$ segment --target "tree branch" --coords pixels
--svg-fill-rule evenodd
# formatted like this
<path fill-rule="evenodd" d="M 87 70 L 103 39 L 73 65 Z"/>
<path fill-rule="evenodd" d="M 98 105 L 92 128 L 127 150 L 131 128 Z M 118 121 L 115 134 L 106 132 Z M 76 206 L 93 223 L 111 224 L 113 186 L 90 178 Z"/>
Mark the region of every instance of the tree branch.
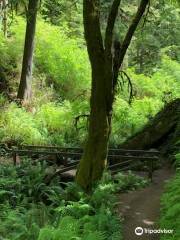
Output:
<path fill-rule="evenodd" d="M 146 14 L 145 14 L 142 26 L 142 32 L 144 27 L 145 27 L 147 20 L 148 17 L 146 16 L 148 16 L 150 12 L 150 8 L 151 4 L 150 6 L 150 1 L 149 1 L 146 12 Z"/>
<path fill-rule="evenodd" d="M 121 70 L 120 73 L 121 77 L 123 81 L 123 86 L 125 81 L 124 80 L 123 74 L 125 76 L 128 82 L 128 91 L 130 95 L 129 96 L 129 104 L 131 104 L 133 97 L 133 87 L 132 82 L 129 76 L 125 71 Z M 121 88 L 122 90 L 122 87 Z"/>
<path fill-rule="evenodd" d="M 109 14 L 107 24 L 105 36 L 105 49 L 108 54 L 112 53 L 111 52 L 112 43 L 113 39 L 113 33 L 115 22 L 117 17 L 118 11 L 121 1 L 122 0 L 114 0 Z"/>
<path fill-rule="evenodd" d="M 139 23 L 146 9 L 147 5 L 148 5 L 150 0 L 141 0 L 141 2 L 138 9 L 136 14 L 130 25 L 126 35 L 122 43 L 121 50 L 121 52 L 119 60 L 119 68 L 120 68 L 122 63 L 127 50 L 130 44 L 130 43 L 135 31 L 136 30 Z"/>
<path fill-rule="evenodd" d="M 83 18 L 85 34 L 85 40 L 86 38 L 88 52 L 91 63 L 92 64 L 94 64 L 94 61 L 92 61 L 98 57 L 103 57 L 104 55 L 104 50 L 102 37 L 101 33 L 100 22 L 100 0 L 84 0 L 83 3 Z"/>
<path fill-rule="evenodd" d="M 80 130 L 80 128 L 77 127 L 78 124 L 78 122 L 80 120 L 80 118 L 87 118 L 88 121 L 90 115 L 89 114 L 82 114 L 75 117 L 74 127 L 75 126 L 76 130 Z M 87 122 L 88 123 L 88 122 Z M 88 124 L 87 125 L 88 125 Z"/>

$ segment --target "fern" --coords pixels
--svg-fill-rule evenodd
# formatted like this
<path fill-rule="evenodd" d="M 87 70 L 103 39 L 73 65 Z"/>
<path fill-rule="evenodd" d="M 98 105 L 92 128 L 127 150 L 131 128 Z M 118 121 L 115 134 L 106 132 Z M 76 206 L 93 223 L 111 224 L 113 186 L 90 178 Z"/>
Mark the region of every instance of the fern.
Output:
<path fill-rule="evenodd" d="M 160 224 L 161 228 L 172 229 L 174 230 L 173 234 L 170 236 L 169 236 L 168 240 L 179 239 L 180 237 L 180 230 L 179 232 L 180 226 L 180 187 L 179 189 L 180 183 L 180 176 L 179 171 L 177 171 L 176 176 L 167 184 L 165 193 L 164 193 L 162 198 L 161 201 L 161 213 Z M 161 239 L 164 240 L 166 239 L 166 236 L 162 236 Z M 179 154 L 177 154 L 176 157 L 177 159 L 179 156 Z"/>

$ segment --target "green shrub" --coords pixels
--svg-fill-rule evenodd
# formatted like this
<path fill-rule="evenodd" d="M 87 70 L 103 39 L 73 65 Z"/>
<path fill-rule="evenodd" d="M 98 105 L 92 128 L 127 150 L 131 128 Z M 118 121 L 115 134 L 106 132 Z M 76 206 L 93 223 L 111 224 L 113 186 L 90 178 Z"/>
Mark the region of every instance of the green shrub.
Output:
<path fill-rule="evenodd" d="M 87 222 L 82 225 L 82 219 L 79 220 L 74 218 L 70 216 L 67 216 L 62 218 L 59 224 L 58 228 L 46 227 L 43 229 L 41 229 L 38 240 L 64 240 L 68 239 L 85 240 L 106 240 L 107 238 L 105 235 L 103 232 L 97 230 L 96 226 L 91 223 L 87 223 Z M 82 228 L 84 228 L 84 231 L 82 231 Z M 109 239 L 111 239 L 112 238 L 108 238 Z"/>
<path fill-rule="evenodd" d="M 180 175 L 178 172 L 177 174 L 172 181 L 170 181 L 166 188 L 166 190 L 164 194 L 163 195 L 161 202 L 161 214 L 160 225 L 162 229 L 171 229 L 174 231 L 172 235 L 168 236 L 165 235 L 160 238 L 163 240 L 179 239 L 180 237 L 180 187 L 179 189 L 180 183 Z"/>
<path fill-rule="evenodd" d="M 178 172 L 180 169 L 180 153 L 179 153 L 177 154 L 176 154 L 175 158 L 176 156 L 176 168 Z"/>
<path fill-rule="evenodd" d="M 3 113 L 0 117 L 0 124 L 2 137 L 2 141 L 8 142 L 12 142 L 28 144 L 33 144 L 31 143 L 37 144 L 41 144 L 46 142 L 45 138 L 42 135 L 38 129 L 36 124 L 31 113 L 29 113 L 23 108 L 18 107 L 16 104 L 12 103 L 5 109 Z"/>
<path fill-rule="evenodd" d="M 3 109 L 3 113 L 0 117 L 0 137 L 2 142 L 11 142 L 17 144 L 48 144 L 64 146 L 68 144 L 72 146 L 81 144 L 79 143 L 84 140 L 83 136 L 79 137 L 81 133 L 85 133 L 86 127 L 78 133 L 75 128 L 74 124 L 75 114 L 79 114 L 77 112 L 75 113 L 72 109 L 72 107 L 69 101 L 66 101 L 60 104 L 54 103 L 53 102 L 42 104 L 39 108 L 35 108 L 35 112 L 28 111 L 28 109 L 18 107 L 17 105 L 13 103 L 9 104 Z"/>
<path fill-rule="evenodd" d="M 46 224 L 50 224 L 50 219 L 51 214 L 49 212 L 49 208 L 43 204 L 39 204 L 33 205 L 29 206 L 30 209 L 27 209 L 22 206 L 17 207 L 16 209 L 12 209 L 11 206 L 5 205 L 1 205 L 0 218 L 0 236 L 1 236 L 3 240 L 25 240 L 23 239 L 32 240 L 36 240 L 38 237 L 41 226 L 42 227 Z"/>
<path fill-rule="evenodd" d="M 6 97 L 2 94 L 0 94 L 0 108 L 3 109 L 7 102 L 7 101 Z"/>
<path fill-rule="evenodd" d="M 33 163 L 23 160 L 20 165 L 15 167 L 12 165 L 2 165 L 0 172 L 0 195 L 1 199 L 0 212 L 0 235 L 3 239 L 14 240 L 21 240 L 25 239 L 29 240 L 64 239 L 90 239 L 97 240 L 101 239 L 108 240 L 121 240 L 121 223 L 115 213 L 113 208 L 115 201 L 113 196 L 114 188 L 107 187 L 103 180 L 97 188 L 94 188 L 92 197 L 86 194 L 75 184 L 67 184 L 67 188 L 64 190 L 59 186 L 59 182 L 56 178 L 48 187 L 44 183 L 44 178 L 47 171 L 47 164 Z M 106 201 L 100 202 L 101 196 L 111 201 Z M 109 175 L 105 178 L 111 179 Z M 114 186 L 112 182 L 110 186 Z"/>
<path fill-rule="evenodd" d="M 35 64 L 40 72 L 45 73 L 50 84 L 53 84 L 57 90 L 60 96 L 64 98 L 73 100 L 73 98 L 80 94 L 86 89 L 90 87 L 90 71 L 87 53 L 86 49 L 75 40 L 68 38 L 59 28 L 43 22 L 44 21 L 38 21 L 37 30 L 37 35 L 35 57 Z M 49 33 L 47 36 L 47 32 Z"/>
<path fill-rule="evenodd" d="M 30 104 L 30 108 L 34 107 L 35 112 L 28 112 L 24 109 L 20 110 L 10 104 L 5 112 L 5 117 L 0 116 L 0 138 L 4 140 L 13 141 L 29 144 L 46 144 L 69 145 L 74 146 L 83 144 L 87 136 L 87 118 L 80 118 L 77 125 L 78 131 L 75 128 L 75 117 L 80 115 L 89 114 L 90 76 L 90 67 L 85 47 L 81 39 L 76 39 L 68 38 L 62 28 L 48 24 L 39 18 L 38 20 L 36 40 L 35 63 L 33 85 L 33 100 Z M 134 69 L 128 69 L 127 71 L 132 80 L 135 96 L 131 104 L 127 103 L 126 83 L 123 91 L 118 94 L 114 105 L 112 132 L 110 140 L 111 146 L 115 147 L 137 132 L 160 110 L 164 103 L 170 101 L 179 96 L 179 74 L 180 64 L 166 56 L 163 56 L 161 67 L 151 76 L 146 76 L 142 74 L 135 74 Z M 7 68 L 13 65 L 17 65 L 10 70 L 13 75 L 11 87 L 16 91 L 19 80 L 19 74 L 21 69 L 22 52 L 24 39 L 25 23 L 24 19 L 19 17 L 15 21 L 11 26 L 11 36 L 6 40 L 0 35 L 1 40 L 0 45 L 0 56 L 1 54 L 0 64 L 5 64 Z M 5 103 L 4 98 L 0 97 L 0 105 Z M 8 114 L 8 121 L 3 120 Z M 14 76 L 14 72 L 18 73 L 18 76 Z M 54 86 L 55 90 L 50 86 Z"/>
<path fill-rule="evenodd" d="M 86 194 L 79 186 L 74 183 L 67 183 L 65 190 L 60 187 L 60 180 L 56 178 L 47 186 L 44 181 L 46 175 L 49 170 L 48 164 L 42 163 L 33 163 L 27 159 L 21 159 L 21 164 L 15 167 L 12 165 L 2 164 L 0 171 L 0 196 L 1 200 L 0 209 L 0 235 L 3 239 L 12 240 L 44 240 L 49 239 L 56 240 L 63 239 L 61 240 L 72 239 L 97 240 L 101 239 L 106 240 L 122 240 L 121 227 L 121 221 L 114 211 L 116 200 L 115 193 L 121 191 L 125 191 L 145 186 L 146 181 L 130 173 L 126 175 L 118 173 L 114 178 L 107 172 L 105 172 L 99 184 L 93 188 L 91 195 Z"/>
<path fill-rule="evenodd" d="M 40 229 L 45 225 L 50 224 L 54 221 L 53 214 L 53 207 L 56 207 L 60 205 L 62 201 L 63 191 L 56 179 L 48 186 L 44 183 L 44 178 L 46 175 L 47 164 L 32 164 L 32 162 L 28 160 L 21 160 L 21 164 L 15 167 L 9 164 L 1 164 L 0 173 L 0 196 L 1 200 L 0 207 L 0 235 L 3 239 L 14 240 L 25 240 L 23 239 L 32 240 L 36 240 L 38 237 Z"/>
<path fill-rule="evenodd" d="M 23 44 L 24 38 L 25 23 L 23 20 L 21 26 L 16 29 L 12 29 L 11 37 L 5 39 L 3 35 L 2 37 L 2 31 L 0 34 L 0 69 L 6 78 L 6 79 L 11 90 L 13 92 L 17 90 L 17 85 L 19 81 L 20 76 L 19 76 L 21 69 L 21 65 L 23 49 L 24 43 Z M 14 23 L 16 22 L 14 18 Z M 11 26 L 12 28 L 15 24 Z"/>
<path fill-rule="evenodd" d="M 142 188 L 148 185 L 149 183 L 149 181 L 148 180 L 134 174 L 130 171 L 129 170 L 128 174 L 117 173 L 114 178 L 115 184 L 115 191 L 119 192 L 119 191 L 123 192 L 131 190 L 136 190 L 134 189 Z"/>
<path fill-rule="evenodd" d="M 133 135 L 137 132 L 160 110 L 163 105 L 163 104 L 160 100 L 151 98 L 145 97 L 142 99 L 135 99 L 130 106 L 126 101 L 119 97 L 117 97 L 114 105 L 114 109 L 112 127 L 112 133 L 110 138 L 110 142 L 112 146 L 117 146 L 124 141 L 129 137 Z"/>
<path fill-rule="evenodd" d="M 146 76 L 142 74 L 135 74 L 134 70 L 132 69 L 128 69 L 128 73 L 132 81 L 133 86 L 136 98 L 141 98 L 145 97 L 156 98 L 160 101 L 168 102 L 171 101 L 176 98 L 180 97 L 179 75 L 180 71 L 180 65 L 177 61 L 171 60 L 168 56 L 164 55 L 163 54 L 162 61 L 160 67 L 155 73 L 150 76 Z"/>
<path fill-rule="evenodd" d="M 33 81 L 39 82 L 39 75 L 43 74 L 46 80 L 46 84 L 49 86 L 54 86 L 59 96 L 64 99 L 70 99 L 72 100 L 83 93 L 90 88 L 90 67 L 86 49 L 81 39 L 74 39 L 67 37 L 65 31 L 61 28 L 50 24 L 44 21 L 39 17 L 37 25 L 35 55 L 34 62 L 35 68 L 34 70 Z M 8 72 L 11 72 L 11 78 L 9 78 L 11 82 L 11 87 L 15 92 L 17 89 L 19 80 L 19 76 L 21 69 L 23 49 L 24 45 L 25 27 L 25 20 L 20 17 L 16 17 L 10 27 L 10 31 L 11 33 L 10 38 L 6 39 L 0 33 L 0 53 L 1 57 L 0 62 L 0 66 L 8 69 Z"/>
<path fill-rule="evenodd" d="M 37 124 L 36 125 L 39 130 L 49 137 L 49 141 L 52 143 L 58 143 L 60 145 L 64 145 L 64 139 L 66 134 L 67 137 L 68 132 L 70 133 L 73 124 L 72 121 L 73 117 L 72 116 L 72 112 L 70 103 L 67 101 L 61 104 L 50 103 L 42 105 L 38 112 L 36 113 L 35 118 Z"/>
<path fill-rule="evenodd" d="M 180 181 L 179 162 L 180 158 L 179 153 L 176 155 L 177 163 L 177 171 L 175 176 L 167 185 L 164 193 L 161 200 L 161 212 L 160 225 L 162 229 L 172 229 L 174 234 L 170 235 L 165 235 L 161 236 L 161 240 L 169 240 L 180 239 L 180 186 Z"/>
<path fill-rule="evenodd" d="M 48 167 L 46 163 L 42 163 L 32 164 L 29 159 L 25 160 L 21 159 L 21 164 L 15 167 L 11 165 L 2 165 L 0 171 L 0 188 L 1 204 L 7 202 L 15 207 L 19 204 L 23 204 L 43 202 L 47 202 L 57 206 L 61 203 L 62 197 L 61 195 L 65 193 L 59 185 L 59 181 L 55 180 L 51 182 L 49 186 L 46 185 L 44 180 L 48 172 Z"/>

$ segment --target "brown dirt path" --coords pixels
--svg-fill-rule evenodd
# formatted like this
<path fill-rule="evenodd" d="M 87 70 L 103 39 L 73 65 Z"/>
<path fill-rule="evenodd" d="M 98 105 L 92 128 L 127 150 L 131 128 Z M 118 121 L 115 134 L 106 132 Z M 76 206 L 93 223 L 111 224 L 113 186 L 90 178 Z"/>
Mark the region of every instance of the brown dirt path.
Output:
<path fill-rule="evenodd" d="M 154 171 L 153 182 L 149 186 L 143 189 L 123 194 L 120 194 L 119 198 L 120 200 L 118 210 L 121 216 L 124 219 L 123 224 L 123 240 L 135 240 L 139 239 L 144 240 L 158 240 L 160 236 L 157 234 L 143 234 L 140 236 L 135 235 L 135 228 L 140 227 L 150 229 L 158 229 L 157 221 L 158 221 L 160 213 L 160 199 L 163 192 L 164 186 L 167 181 L 173 176 L 173 171 L 167 167 L 160 170 Z"/>

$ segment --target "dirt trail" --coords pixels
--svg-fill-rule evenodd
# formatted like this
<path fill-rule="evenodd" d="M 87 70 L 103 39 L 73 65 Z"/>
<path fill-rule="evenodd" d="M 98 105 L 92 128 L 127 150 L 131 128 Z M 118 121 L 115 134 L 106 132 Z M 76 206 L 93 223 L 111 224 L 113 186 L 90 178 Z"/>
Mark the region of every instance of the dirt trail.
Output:
<path fill-rule="evenodd" d="M 163 168 L 154 172 L 153 181 L 150 185 L 144 189 L 139 190 L 124 194 L 120 194 L 119 199 L 120 197 L 119 211 L 121 215 L 124 219 L 123 230 L 123 240 L 134 240 L 138 239 L 145 240 L 158 240 L 160 236 L 157 234 L 143 234 L 138 237 L 135 233 L 135 228 L 140 227 L 150 229 L 158 229 L 157 221 L 158 221 L 160 213 L 160 199 L 163 192 L 164 186 L 167 181 L 173 176 L 173 171 L 167 168 Z"/>

